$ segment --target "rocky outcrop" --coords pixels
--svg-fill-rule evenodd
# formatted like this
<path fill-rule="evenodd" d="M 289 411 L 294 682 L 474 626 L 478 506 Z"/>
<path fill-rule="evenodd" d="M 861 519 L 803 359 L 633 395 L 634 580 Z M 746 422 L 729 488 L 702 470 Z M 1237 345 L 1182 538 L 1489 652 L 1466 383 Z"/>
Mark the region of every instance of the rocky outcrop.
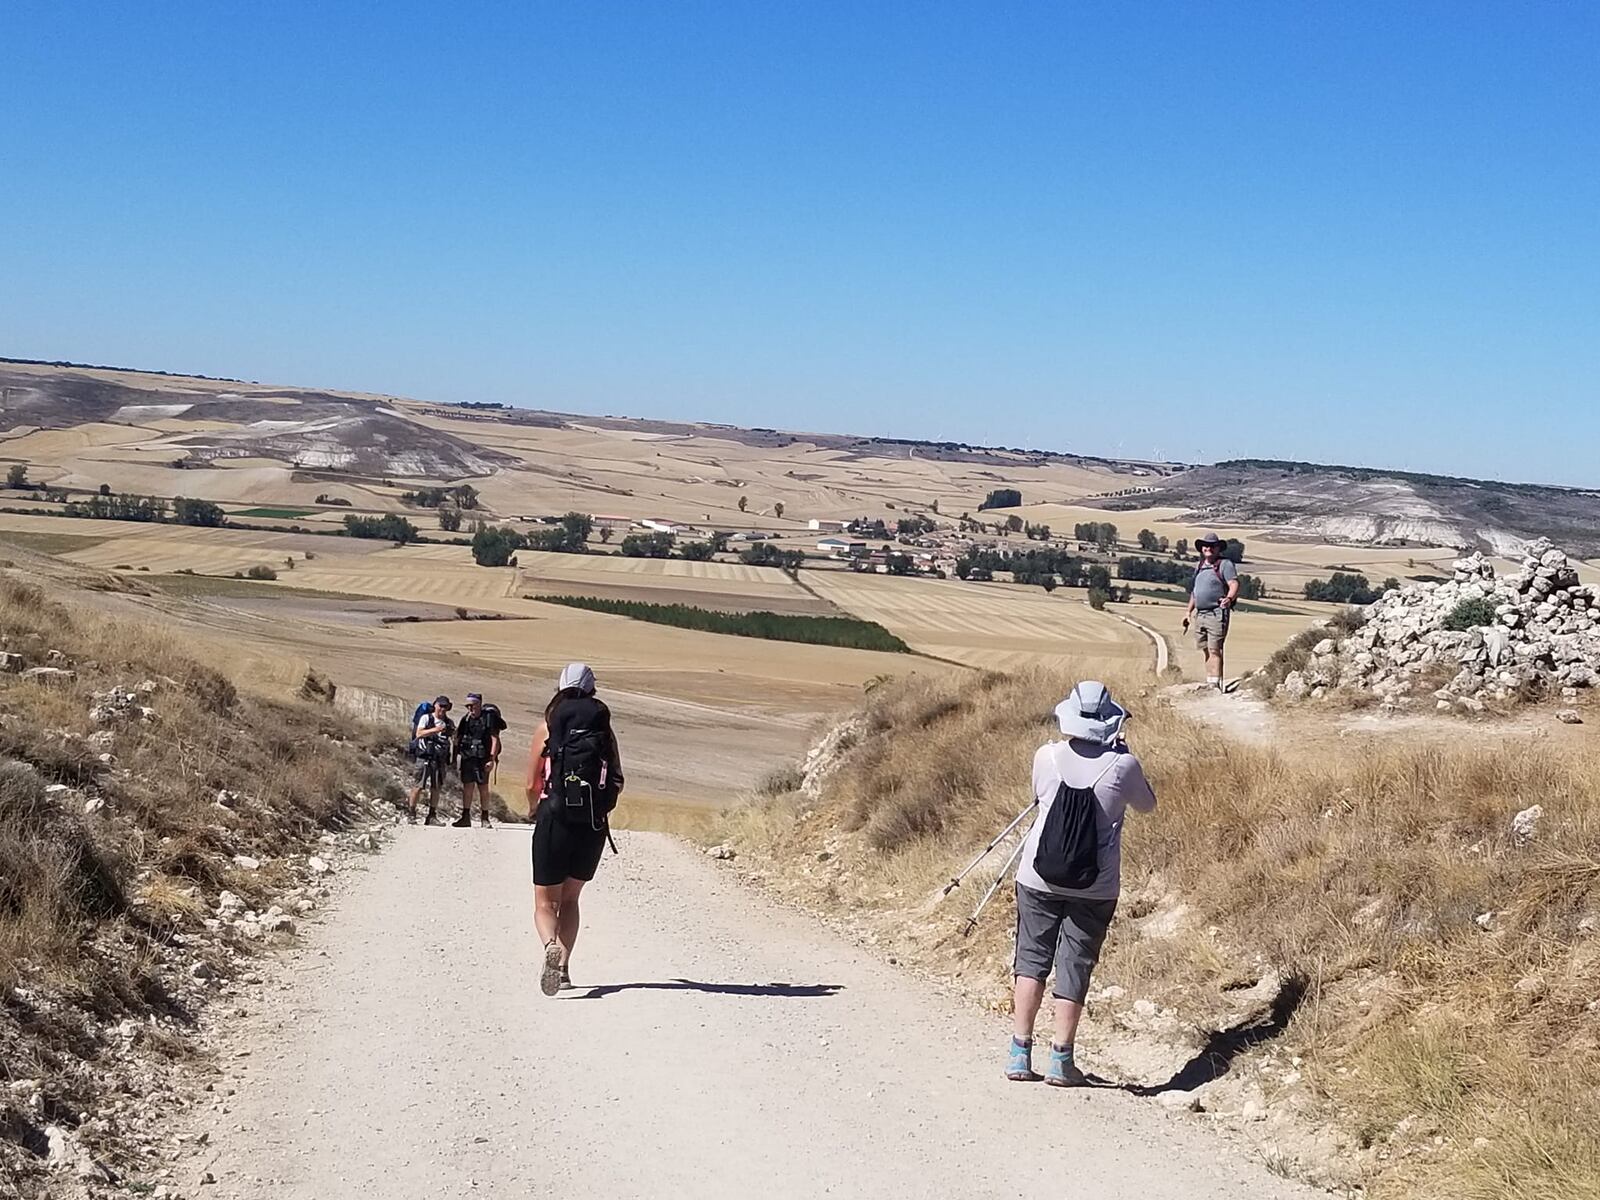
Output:
<path fill-rule="evenodd" d="M 1363 612 L 1360 627 L 1343 637 L 1331 634 L 1314 645 L 1308 665 L 1287 675 L 1277 693 L 1291 699 L 1319 698 L 1336 688 L 1356 688 L 1382 696 L 1391 708 L 1412 704 L 1420 693 L 1430 692 L 1439 709 L 1481 711 L 1485 701 L 1556 690 L 1570 700 L 1582 689 L 1600 686 L 1600 591 L 1582 583 L 1568 556 L 1544 538 L 1531 544 L 1519 573 L 1501 578 L 1481 552 L 1455 562 L 1451 581 L 1413 584 L 1391 590 Z"/>

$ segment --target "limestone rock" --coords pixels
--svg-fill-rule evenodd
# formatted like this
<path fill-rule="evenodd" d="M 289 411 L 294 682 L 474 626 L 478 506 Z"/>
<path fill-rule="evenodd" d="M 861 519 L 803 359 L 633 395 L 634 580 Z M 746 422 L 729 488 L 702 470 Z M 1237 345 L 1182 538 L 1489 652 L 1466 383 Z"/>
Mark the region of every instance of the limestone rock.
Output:
<path fill-rule="evenodd" d="M 1514 841 L 1519 845 L 1524 845 L 1536 835 L 1538 825 L 1544 814 L 1543 805 L 1535 804 L 1520 811 L 1512 819 L 1511 830 Z"/>

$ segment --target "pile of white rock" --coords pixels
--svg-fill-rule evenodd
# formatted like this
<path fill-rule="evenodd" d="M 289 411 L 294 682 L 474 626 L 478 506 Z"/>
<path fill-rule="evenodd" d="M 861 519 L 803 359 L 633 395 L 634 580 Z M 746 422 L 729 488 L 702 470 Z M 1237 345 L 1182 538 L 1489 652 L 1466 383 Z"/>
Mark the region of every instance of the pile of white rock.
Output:
<path fill-rule="evenodd" d="M 1361 625 L 1345 637 L 1329 636 L 1315 644 L 1309 665 L 1286 676 L 1277 693 L 1291 699 L 1320 698 L 1335 688 L 1360 689 L 1381 696 L 1388 707 L 1407 707 L 1429 688 L 1440 710 L 1480 711 L 1487 700 L 1558 689 L 1564 699 L 1574 699 L 1579 689 L 1600 686 L 1600 591 L 1582 583 L 1568 556 L 1544 538 L 1529 545 L 1520 573 L 1501 578 L 1481 552 L 1455 561 L 1452 580 L 1439 583 L 1413 583 L 1391 590 L 1361 612 Z M 1465 629 L 1446 628 L 1453 614 L 1467 615 L 1462 606 L 1468 603 L 1485 622 Z"/>

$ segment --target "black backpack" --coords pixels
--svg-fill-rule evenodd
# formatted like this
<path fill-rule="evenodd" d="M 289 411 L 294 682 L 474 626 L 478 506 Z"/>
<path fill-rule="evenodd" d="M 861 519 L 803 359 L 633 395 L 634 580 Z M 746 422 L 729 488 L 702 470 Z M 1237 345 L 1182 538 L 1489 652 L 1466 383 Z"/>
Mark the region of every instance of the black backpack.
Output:
<path fill-rule="evenodd" d="M 552 752 L 548 792 L 558 815 L 568 823 L 585 825 L 595 831 L 607 828 L 607 817 L 617 803 L 616 781 L 610 777 L 611 731 L 605 728 L 575 727 L 568 732 L 562 744 Z"/>
<path fill-rule="evenodd" d="M 1116 764 L 1113 754 L 1113 762 L 1090 787 L 1073 787 L 1064 782 L 1059 785 L 1040 834 L 1033 869 L 1050 886 L 1079 891 L 1089 888 L 1096 882 L 1099 872 L 1098 860 L 1100 808 L 1094 789 Z"/>

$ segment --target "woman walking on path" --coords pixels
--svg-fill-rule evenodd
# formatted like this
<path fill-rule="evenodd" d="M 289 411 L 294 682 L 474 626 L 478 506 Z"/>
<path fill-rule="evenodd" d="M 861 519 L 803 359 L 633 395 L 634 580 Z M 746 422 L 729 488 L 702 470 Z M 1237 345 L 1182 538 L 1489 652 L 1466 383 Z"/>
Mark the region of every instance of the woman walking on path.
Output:
<path fill-rule="evenodd" d="M 569 963 L 580 925 L 580 894 L 585 884 L 592 880 L 609 836 L 608 817 L 624 785 L 620 757 L 608 707 L 595 696 L 595 677 L 587 664 L 571 663 L 562 671 L 558 686 L 534 735 L 525 795 L 536 819 L 532 845 L 535 928 L 545 949 L 540 986 L 546 996 L 571 986 Z"/>
<path fill-rule="evenodd" d="M 1038 1081 L 1032 1067 L 1033 1029 L 1053 964 L 1055 974 L 1053 1036 L 1045 1082 L 1068 1087 L 1086 1082 L 1074 1059 L 1075 1039 L 1089 983 L 1120 894 L 1121 838 L 1126 808 L 1149 813 L 1157 801 L 1137 758 L 1126 748 L 1122 730 L 1128 715 L 1100 682 L 1084 681 L 1054 710 L 1066 742 L 1049 741 L 1035 753 L 1032 783 L 1040 811 L 1022 849 L 1016 881 L 1017 916 L 1013 1037 L 1008 1052 L 1007 1077 L 1016 1081 Z M 1094 851 L 1073 887 L 1049 882 L 1041 874 L 1065 879 L 1058 852 L 1071 841 L 1070 816 L 1077 806 L 1083 838 L 1094 838 Z M 1053 807 L 1063 806 L 1056 823 L 1047 829 Z"/>

